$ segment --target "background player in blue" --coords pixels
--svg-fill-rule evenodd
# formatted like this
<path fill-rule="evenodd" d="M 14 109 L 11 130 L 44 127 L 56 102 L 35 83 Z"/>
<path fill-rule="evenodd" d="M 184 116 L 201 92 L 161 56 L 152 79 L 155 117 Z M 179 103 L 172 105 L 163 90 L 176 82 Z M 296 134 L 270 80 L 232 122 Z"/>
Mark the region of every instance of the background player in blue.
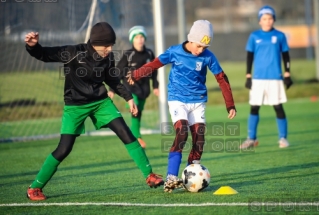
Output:
<path fill-rule="evenodd" d="M 207 49 L 213 37 L 213 31 L 211 23 L 206 20 L 199 20 L 194 22 L 188 35 L 188 41 L 178 45 L 172 46 L 157 58 L 153 61 L 134 71 L 128 75 L 129 82 L 133 83 L 141 78 L 149 75 L 157 69 L 167 64 L 171 63 L 172 65 L 169 77 L 168 92 L 168 101 L 169 109 L 176 135 L 168 156 L 168 164 L 166 181 L 164 187 L 164 191 L 169 192 L 181 185 L 181 181 L 178 177 L 182 156 L 182 151 L 188 136 L 188 128 L 190 128 L 192 139 L 192 147 L 188 159 L 188 164 L 199 163 L 203 152 L 205 128 L 205 111 L 207 99 L 206 76 L 208 67 L 215 76 L 218 82 L 225 100 L 227 110 L 229 114 L 227 118 L 234 119 L 236 112 L 234 102 L 230 85 L 227 77 L 220 66 L 218 61 L 213 53 Z"/>
<path fill-rule="evenodd" d="M 258 145 L 257 134 L 257 128 L 259 120 L 259 110 L 261 105 L 272 105 L 276 113 L 277 119 L 276 117 L 279 133 L 279 147 L 284 148 L 289 146 L 287 139 L 287 119 L 282 104 L 286 102 L 287 100 L 284 88 L 285 83 L 287 90 L 293 83 L 290 77 L 290 65 L 289 48 L 284 34 L 273 27 L 276 17 L 274 9 L 269 6 L 264 6 L 259 11 L 258 16 L 261 29 L 251 33 L 246 46 L 247 55 L 246 88 L 250 89 L 250 96 L 249 103 L 251 106 L 250 114 L 248 122 L 248 137 L 241 146 L 242 149 L 253 147 Z M 285 71 L 284 76 L 284 84 L 283 79 L 281 65 L 281 53 L 283 57 Z M 254 72 L 252 77 L 251 75 L 252 61 L 254 61 Z"/>

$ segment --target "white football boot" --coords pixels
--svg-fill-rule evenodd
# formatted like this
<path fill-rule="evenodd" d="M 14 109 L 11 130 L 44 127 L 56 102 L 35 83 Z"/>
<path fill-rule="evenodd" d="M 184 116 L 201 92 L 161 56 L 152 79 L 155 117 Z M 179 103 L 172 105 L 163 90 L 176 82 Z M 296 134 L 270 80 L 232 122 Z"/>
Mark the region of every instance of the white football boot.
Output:
<path fill-rule="evenodd" d="M 166 178 L 166 182 L 164 184 L 164 192 L 168 192 L 170 193 L 175 189 L 181 187 L 183 187 L 183 183 L 182 179 L 181 179 L 174 175 L 168 174 Z"/>

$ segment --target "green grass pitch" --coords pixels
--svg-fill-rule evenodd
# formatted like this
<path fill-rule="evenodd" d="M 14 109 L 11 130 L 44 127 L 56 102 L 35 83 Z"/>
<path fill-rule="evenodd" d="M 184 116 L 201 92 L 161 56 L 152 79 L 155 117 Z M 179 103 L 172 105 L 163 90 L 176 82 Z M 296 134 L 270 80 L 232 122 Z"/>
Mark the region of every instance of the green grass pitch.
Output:
<path fill-rule="evenodd" d="M 60 65 L 57 64 L 57 71 L 21 71 L 2 73 L 0 75 L 0 94 L 1 92 L 0 101 L 2 103 L 9 102 L 18 99 L 34 99 L 38 102 L 56 102 L 63 103 L 63 92 L 64 80 L 58 70 Z M 295 92 L 299 85 L 310 79 L 314 79 L 316 72 L 316 65 L 314 60 L 292 60 L 292 67 L 291 75 L 295 83 L 287 93 L 289 97 L 299 95 L 300 98 L 303 94 Z M 221 66 L 229 78 L 232 87 L 234 91 L 242 90 L 244 87 L 246 66 L 245 62 L 220 62 Z M 218 88 L 218 85 L 214 76 L 208 71 L 206 84 L 209 91 Z M 308 91 L 314 91 L 318 89 L 315 85 L 308 84 Z M 166 66 L 166 76 L 169 75 L 170 66 Z M 236 101 L 240 100 L 240 95 L 236 95 Z M 241 101 L 246 101 L 246 98 Z M 221 97 L 219 95 L 215 97 Z"/>
<path fill-rule="evenodd" d="M 223 151 L 218 153 L 211 151 L 204 153 L 201 163 L 208 168 L 211 174 L 210 186 L 201 193 L 189 193 L 182 190 L 178 190 L 172 193 L 164 193 L 162 188 L 150 189 L 146 184 L 142 175 L 130 158 L 121 142 L 115 137 L 111 136 L 103 137 L 79 137 L 71 153 L 59 167 L 58 171 L 44 189 L 49 206 L 5 206 L 5 204 L 22 203 L 32 203 L 26 197 L 26 188 L 31 183 L 47 155 L 54 150 L 57 145 L 58 139 L 29 142 L 0 144 L 0 214 L 256 214 L 307 214 L 300 211 L 309 208 L 311 214 L 319 214 L 319 206 L 305 208 L 296 206 L 288 213 L 286 208 L 278 207 L 267 208 L 263 207 L 254 212 L 248 203 L 253 201 L 268 202 L 284 202 L 288 200 L 299 203 L 303 201 L 318 202 L 319 192 L 319 144 L 319 102 L 312 102 L 308 99 L 290 100 L 285 106 L 289 124 L 289 139 L 291 147 L 279 150 L 275 117 L 272 107 L 262 106 L 260 113 L 260 124 L 258 130 L 260 144 L 254 151 L 248 153 Z M 172 139 L 173 137 L 164 137 L 160 135 L 149 135 L 144 137 L 148 145 L 146 151 L 155 173 L 166 174 L 167 150 L 163 143 L 163 139 Z M 237 104 L 238 114 L 234 122 L 238 122 L 240 126 L 240 136 L 236 137 L 242 139 L 246 137 L 247 118 L 250 107 L 246 104 Z M 229 122 L 224 106 L 220 105 L 212 107 L 207 107 L 207 122 Z M 238 191 L 238 195 L 224 196 L 216 196 L 212 194 L 221 186 L 230 186 Z M 192 207 L 182 206 L 177 204 L 219 204 L 222 206 L 204 206 Z M 82 205 L 58 205 L 54 206 L 53 203 L 82 203 Z M 132 204 L 127 206 L 119 205 L 110 206 L 106 203 L 125 203 Z M 183 155 L 182 170 L 185 166 L 187 155 L 187 149 Z M 83 205 L 90 202 L 99 203 L 104 205 Z M 207 134 L 206 139 L 213 138 L 211 134 Z M 232 202 L 235 206 L 228 206 Z"/>

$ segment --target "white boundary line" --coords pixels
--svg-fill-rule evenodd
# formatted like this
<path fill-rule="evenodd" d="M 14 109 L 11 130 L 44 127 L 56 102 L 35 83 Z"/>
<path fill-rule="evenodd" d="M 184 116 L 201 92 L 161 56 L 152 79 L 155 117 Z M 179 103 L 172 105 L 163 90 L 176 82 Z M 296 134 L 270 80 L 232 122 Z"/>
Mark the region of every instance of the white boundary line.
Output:
<path fill-rule="evenodd" d="M 60 137 L 60 135 L 58 132 L 57 134 L 39 135 L 30 136 L 22 137 L 1 138 L 0 139 L 0 143 L 22 142 L 28 141 L 43 140 L 56 138 Z M 109 130 L 99 130 L 97 131 L 89 131 L 84 134 L 80 135 L 83 136 L 115 136 L 115 134 L 113 131 Z M 142 128 L 140 132 L 144 135 L 155 134 L 160 134 L 161 132 L 160 130 L 152 129 L 144 129 Z"/>
<path fill-rule="evenodd" d="M 286 202 L 282 203 L 278 202 L 263 202 L 265 203 L 260 202 L 242 203 L 241 202 L 235 203 L 237 202 L 231 203 L 205 203 L 193 204 L 181 203 L 163 204 L 159 204 L 137 203 L 115 202 L 66 202 L 62 203 L 16 203 L 0 204 L 0 207 L 16 207 L 43 206 L 130 206 L 153 207 L 192 207 L 215 206 L 244 206 L 248 207 L 248 206 L 252 207 L 271 206 L 286 206 L 290 208 L 294 206 L 319 206 L 319 202 Z"/>

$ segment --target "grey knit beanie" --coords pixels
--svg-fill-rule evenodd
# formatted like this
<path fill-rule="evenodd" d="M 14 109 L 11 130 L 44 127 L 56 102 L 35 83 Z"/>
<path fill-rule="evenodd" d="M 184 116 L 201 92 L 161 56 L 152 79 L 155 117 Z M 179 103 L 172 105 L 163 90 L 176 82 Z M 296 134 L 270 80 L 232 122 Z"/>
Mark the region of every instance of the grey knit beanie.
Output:
<path fill-rule="evenodd" d="M 198 20 L 193 23 L 193 24 L 188 35 L 188 41 L 197 43 L 203 46 L 209 46 L 211 41 L 213 38 L 213 28 L 210 22 L 206 20 Z"/>

